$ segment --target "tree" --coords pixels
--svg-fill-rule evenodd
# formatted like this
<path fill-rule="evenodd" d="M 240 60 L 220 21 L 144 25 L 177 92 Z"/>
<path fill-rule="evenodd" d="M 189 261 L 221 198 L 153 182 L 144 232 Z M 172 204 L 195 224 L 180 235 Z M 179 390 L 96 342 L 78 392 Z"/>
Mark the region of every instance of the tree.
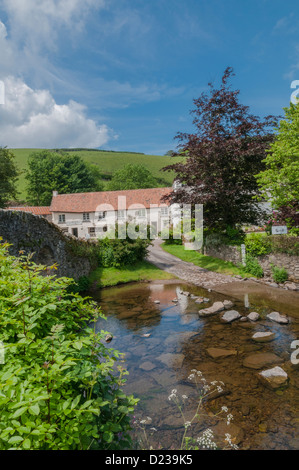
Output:
<path fill-rule="evenodd" d="M 142 165 L 136 164 L 127 164 L 121 169 L 115 172 L 111 180 L 107 186 L 107 189 L 112 191 L 121 190 L 141 189 L 146 188 L 154 188 L 159 186 L 159 182 L 151 173 L 147 168 Z"/>
<path fill-rule="evenodd" d="M 263 160 L 266 156 L 265 152 L 272 140 L 270 130 L 276 121 L 272 116 L 268 116 L 262 121 L 257 117 L 249 113 L 249 108 L 239 103 L 238 98 L 239 90 L 232 91 L 228 83 L 230 77 L 234 75 L 232 70 L 229 66 L 223 74 L 221 86 L 218 90 L 209 82 L 210 93 L 202 93 L 200 97 L 194 100 L 195 109 L 190 112 L 194 115 L 195 134 L 178 133 L 176 137 L 180 143 L 180 148 L 177 155 L 187 157 L 184 161 L 167 166 L 162 170 L 166 171 L 175 170 L 177 178 L 183 185 L 170 195 L 170 201 L 179 203 L 204 204 L 204 226 L 223 232 L 228 226 L 234 228 L 239 224 L 256 223 L 262 211 L 254 197 L 258 192 L 258 186 L 254 175 L 264 168 Z"/>
<path fill-rule="evenodd" d="M 264 162 L 267 168 L 257 175 L 257 180 L 260 186 L 261 193 L 265 199 L 271 201 L 274 208 L 278 209 L 284 219 L 288 218 L 295 221 L 299 208 L 299 102 L 296 104 L 290 103 L 289 107 L 284 108 L 285 115 L 284 119 L 280 120 L 279 125 L 276 129 L 275 141 L 271 144 Z"/>
<path fill-rule="evenodd" d="M 28 169 L 26 173 L 26 178 L 28 182 L 27 190 L 29 203 L 35 205 L 50 205 L 52 197 L 52 193 L 55 189 L 60 193 L 64 194 L 69 193 L 90 192 L 102 190 L 102 185 L 100 181 L 100 172 L 96 166 L 88 164 L 80 157 L 76 155 L 60 154 L 44 150 L 39 152 L 35 152 L 30 155 L 28 161 Z"/>
<path fill-rule="evenodd" d="M 6 203 L 11 199 L 15 199 L 17 195 L 16 184 L 17 179 L 19 173 L 14 160 L 15 158 L 14 154 L 6 148 L 0 147 L 0 207 L 5 207 Z"/>

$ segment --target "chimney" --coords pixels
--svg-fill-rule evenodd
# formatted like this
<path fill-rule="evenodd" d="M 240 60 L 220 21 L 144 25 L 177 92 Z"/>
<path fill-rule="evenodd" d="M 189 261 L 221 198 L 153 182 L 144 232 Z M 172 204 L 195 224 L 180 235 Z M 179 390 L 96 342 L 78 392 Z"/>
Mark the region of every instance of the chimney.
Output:
<path fill-rule="evenodd" d="M 59 196 L 58 195 L 58 191 L 53 191 L 53 197 Z"/>

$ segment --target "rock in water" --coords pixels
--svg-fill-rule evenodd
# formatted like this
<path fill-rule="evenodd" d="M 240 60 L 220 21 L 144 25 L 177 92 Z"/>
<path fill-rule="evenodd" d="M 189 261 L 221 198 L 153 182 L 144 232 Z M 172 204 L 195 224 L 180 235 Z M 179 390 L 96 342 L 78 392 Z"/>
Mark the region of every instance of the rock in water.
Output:
<path fill-rule="evenodd" d="M 280 324 L 285 324 L 289 323 L 289 321 L 286 315 L 283 315 L 278 312 L 272 312 L 266 316 L 266 317 L 272 321 L 276 322 Z"/>
<path fill-rule="evenodd" d="M 208 348 L 207 351 L 210 356 L 215 359 L 222 358 L 230 356 L 236 356 L 237 354 L 237 350 L 229 350 L 218 348 Z"/>
<path fill-rule="evenodd" d="M 272 389 L 276 389 L 282 386 L 287 384 L 288 380 L 288 376 L 286 372 L 280 367 L 276 366 L 277 367 L 260 372 L 258 375 L 261 381 L 267 386 Z"/>
<path fill-rule="evenodd" d="M 252 339 L 256 342 L 269 342 L 273 340 L 274 340 L 275 336 L 276 336 L 274 332 L 256 332 L 252 337 Z"/>
<path fill-rule="evenodd" d="M 202 316 L 206 316 L 215 314 L 220 312 L 224 310 L 225 308 L 223 303 L 221 302 L 215 302 L 212 306 L 205 309 L 199 310 L 199 315 Z"/>
<path fill-rule="evenodd" d="M 241 316 L 238 311 L 233 310 L 231 310 L 224 313 L 221 318 L 223 322 L 230 323 L 240 318 L 241 318 Z"/>
<path fill-rule="evenodd" d="M 251 321 L 257 321 L 259 319 L 260 315 L 256 312 L 252 312 L 246 317 Z"/>
<path fill-rule="evenodd" d="M 227 310 L 233 307 L 234 305 L 235 304 L 231 301 L 229 300 L 224 300 L 223 304 L 224 304 L 225 309 L 227 309 Z"/>
<path fill-rule="evenodd" d="M 283 359 L 272 353 L 257 353 L 248 356 L 244 359 L 243 364 L 244 367 L 255 369 L 260 369 L 274 364 L 278 364 L 283 362 Z"/>
<path fill-rule="evenodd" d="M 107 334 L 105 337 L 105 341 L 108 343 L 110 343 L 112 341 L 113 337 L 111 334 Z"/>

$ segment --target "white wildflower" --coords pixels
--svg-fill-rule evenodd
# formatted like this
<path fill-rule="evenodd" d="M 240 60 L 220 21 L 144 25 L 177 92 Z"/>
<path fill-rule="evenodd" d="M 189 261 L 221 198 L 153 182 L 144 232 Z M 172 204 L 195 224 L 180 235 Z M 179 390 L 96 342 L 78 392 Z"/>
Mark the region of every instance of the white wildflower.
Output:
<path fill-rule="evenodd" d="M 217 446 L 215 442 L 213 441 L 214 437 L 213 431 L 210 429 L 206 429 L 202 434 L 202 436 L 197 439 L 198 444 L 204 449 L 213 449 L 213 450 L 217 449 Z"/>
<path fill-rule="evenodd" d="M 238 449 L 238 446 L 232 442 L 232 439 L 230 434 L 226 433 L 225 436 L 225 440 L 228 444 L 231 447 L 236 450 Z"/>
<path fill-rule="evenodd" d="M 222 406 L 221 410 L 224 412 L 228 412 L 228 408 L 226 406 Z"/>
<path fill-rule="evenodd" d="M 233 415 L 232 414 L 228 414 L 227 417 L 227 425 L 229 425 L 231 420 L 233 419 Z"/>
<path fill-rule="evenodd" d="M 190 421 L 186 421 L 184 425 L 186 429 L 187 428 L 191 426 L 191 422 Z"/>

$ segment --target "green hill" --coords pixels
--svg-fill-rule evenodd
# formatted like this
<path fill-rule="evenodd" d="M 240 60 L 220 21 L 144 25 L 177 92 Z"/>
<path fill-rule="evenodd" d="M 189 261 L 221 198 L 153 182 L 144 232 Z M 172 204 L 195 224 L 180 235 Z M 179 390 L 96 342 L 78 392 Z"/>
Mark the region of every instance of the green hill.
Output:
<path fill-rule="evenodd" d="M 83 158 L 87 162 L 98 166 L 101 172 L 104 183 L 110 180 L 114 172 L 127 164 L 143 164 L 159 181 L 159 186 L 171 186 L 174 178 L 174 173 L 165 172 L 161 171 L 162 168 L 177 161 L 178 160 L 168 156 L 146 155 L 141 153 L 125 152 L 119 152 L 99 150 L 85 149 L 55 149 L 55 151 L 64 151 L 70 153 L 75 153 Z M 41 150 L 39 149 L 11 149 L 15 155 L 18 168 L 22 171 L 18 181 L 19 199 L 24 201 L 26 198 L 26 183 L 24 171 L 26 169 L 28 157 L 31 153 Z"/>

